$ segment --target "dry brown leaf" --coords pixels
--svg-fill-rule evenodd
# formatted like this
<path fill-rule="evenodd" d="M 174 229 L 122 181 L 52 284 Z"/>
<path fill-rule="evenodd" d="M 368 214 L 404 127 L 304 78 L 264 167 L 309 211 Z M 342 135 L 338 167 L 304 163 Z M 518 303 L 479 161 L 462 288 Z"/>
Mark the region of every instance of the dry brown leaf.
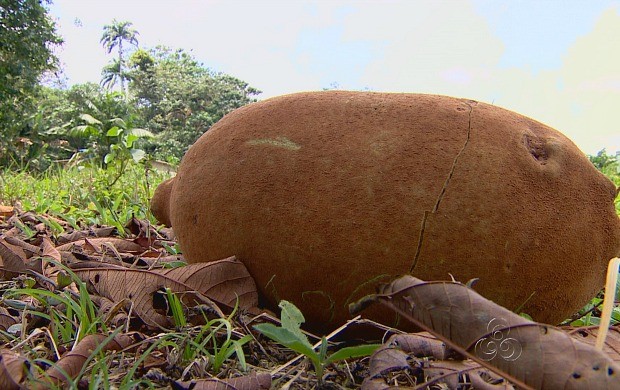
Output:
<path fill-rule="evenodd" d="M 374 378 L 378 376 L 384 375 L 390 372 L 409 368 L 408 355 L 399 348 L 385 345 L 375 350 L 369 363 L 369 378 Z"/>
<path fill-rule="evenodd" d="M 21 235 L 21 229 L 20 231 L 17 227 L 13 226 L 13 227 L 6 231 L 3 234 L 5 238 L 12 237 L 17 237 Z M 12 216 L 11 218 L 13 218 Z M 10 221 L 9 222 L 10 224 Z"/>
<path fill-rule="evenodd" d="M 149 237 L 153 239 L 161 238 L 160 234 L 157 231 L 153 225 L 148 220 L 144 219 L 139 219 L 132 217 L 125 226 L 131 233 L 137 237 Z"/>
<path fill-rule="evenodd" d="M 19 213 L 18 218 L 24 223 L 35 224 L 39 222 L 35 213 L 30 211 L 27 212 Z"/>
<path fill-rule="evenodd" d="M 14 212 L 14 208 L 11 206 L 0 205 L 0 217 L 5 218 L 10 217 L 12 216 Z"/>
<path fill-rule="evenodd" d="M 27 361 L 17 353 L 7 349 L 2 349 L 0 352 L 1 363 L 0 361 L 0 388 L 9 390 L 12 389 L 20 389 L 23 381 L 26 378 L 28 370 Z"/>
<path fill-rule="evenodd" d="M 57 262 L 61 262 L 62 257 L 60 252 L 56 248 L 49 238 L 50 237 L 44 236 L 42 242 L 40 246 L 41 250 L 41 256 L 51 258 Z"/>
<path fill-rule="evenodd" d="M 392 389 L 395 387 L 385 383 L 385 381 L 381 378 L 376 378 L 372 379 L 368 378 L 364 380 L 362 386 L 362 390 L 383 390 Z M 398 389 L 409 390 L 414 389 L 413 387 L 398 386 Z"/>
<path fill-rule="evenodd" d="M 177 263 L 181 262 L 186 263 L 186 261 L 182 255 L 166 255 L 168 256 L 154 257 L 150 257 L 140 256 L 140 260 L 150 268 L 157 267 L 163 267 L 172 263 Z"/>
<path fill-rule="evenodd" d="M 490 375 L 488 372 L 483 372 L 475 370 L 471 370 L 468 374 L 470 382 L 474 389 L 481 390 L 515 390 L 514 386 L 503 381 L 499 381 L 495 384 L 491 383 L 483 378 L 483 376 Z"/>
<path fill-rule="evenodd" d="M 98 309 L 97 313 L 98 317 L 103 318 L 103 322 L 110 325 L 119 326 L 124 323 L 128 320 L 128 315 L 122 309 L 127 306 L 128 301 L 122 300 L 124 301 L 115 302 L 104 297 L 96 295 L 92 295 L 91 300 L 97 305 Z"/>
<path fill-rule="evenodd" d="M 22 249 L 27 259 L 40 253 L 40 247 L 37 246 L 24 241 L 16 237 L 6 237 L 5 239 L 7 243 L 22 248 Z"/>
<path fill-rule="evenodd" d="M 64 355 L 56 364 L 50 367 L 40 379 L 48 379 L 54 385 L 64 383 L 68 380 L 63 374 L 64 371 L 69 377 L 74 378 L 80 371 L 94 350 L 96 349 L 106 340 L 107 336 L 99 334 L 94 334 L 87 336 L 74 346 L 73 350 Z M 119 334 L 102 347 L 101 352 L 111 351 L 119 351 L 126 348 L 132 344 L 133 340 L 130 336 Z M 48 388 L 44 384 L 38 388 Z"/>
<path fill-rule="evenodd" d="M 0 312 L 0 329 L 1 331 L 5 331 L 11 326 L 17 323 L 18 323 L 18 319 L 10 315 L 6 309 L 2 308 Z"/>
<path fill-rule="evenodd" d="M 603 349 L 604 352 L 613 360 L 617 363 L 620 363 L 620 329 L 617 325 L 610 328 L 607 335 Z M 594 347 L 598 333 L 598 327 L 595 328 L 582 328 L 573 332 L 569 332 L 574 339 L 581 341 Z"/>
<path fill-rule="evenodd" d="M 97 237 L 93 238 L 85 238 L 82 240 L 66 243 L 55 248 L 59 251 L 71 251 L 73 248 L 78 247 L 83 249 L 88 252 L 101 252 L 104 244 L 110 244 L 120 252 L 133 252 L 138 253 L 142 252 L 144 248 L 130 240 L 128 240 L 112 237 Z"/>
<path fill-rule="evenodd" d="M 159 295 L 165 288 L 169 288 L 185 302 L 202 303 L 208 303 L 203 296 L 231 308 L 235 305 L 239 295 L 239 307 L 243 309 L 258 305 L 256 287 L 253 280 L 242 263 L 232 258 L 209 263 L 205 263 L 168 270 L 146 270 L 113 268 L 75 269 L 74 271 L 89 287 L 95 293 L 116 302 L 126 299 L 133 304 L 132 309 L 148 326 L 167 327 L 170 323 L 170 318 L 167 314 L 168 310 Z"/>
<path fill-rule="evenodd" d="M 0 268 L 9 273 L 4 278 L 13 276 L 10 274 L 25 273 L 28 269 L 26 262 L 27 258 L 23 250 L 19 247 L 10 244 L 3 239 L 0 239 Z"/>
<path fill-rule="evenodd" d="M 396 346 L 405 352 L 417 357 L 431 357 L 437 360 L 458 359 L 462 359 L 462 357 L 453 351 L 447 348 L 445 344 L 431 335 L 425 332 L 420 332 L 422 333 L 399 334 L 391 336 L 386 343 L 389 346 Z"/>
<path fill-rule="evenodd" d="M 453 346 L 458 350 L 466 350 L 475 356 L 479 363 L 500 369 L 512 381 L 521 381 L 528 386 L 539 389 L 620 389 L 620 367 L 605 354 L 584 343 L 572 339 L 569 335 L 554 327 L 530 321 L 484 298 L 461 283 L 451 282 L 424 282 L 411 276 L 404 276 L 382 287 L 381 293 L 361 301 L 356 307 L 362 308 L 370 301 L 379 301 Z"/>
<path fill-rule="evenodd" d="M 73 232 L 60 234 L 57 238 L 57 242 L 62 245 L 63 244 L 65 244 L 73 242 L 78 241 L 87 237 L 88 237 L 88 231 L 82 231 L 74 230 Z"/>
<path fill-rule="evenodd" d="M 171 278 L 187 285 L 212 299 L 227 305 L 233 308 L 238 298 L 240 308 L 246 308 L 253 307 L 258 305 L 258 296 L 256 286 L 254 280 L 250 275 L 243 263 L 238 261 L 235 256 L 209 263 L 198 263 L 176 268 L 164 269 L 157 269 L 152 271 Z"/>
<path fill-rule="evenodd" d="M 172 241 L 175 240 L 176 237 L 172 228 L 166 227 L 162 227 L 164 228 L 159 229 L 159 233 L 163 236 L 168 240 Z"/>
<path fill-rule="evenodd" d="M 369 363 L 369 375 L 362 384 L 362 390 L 386 389 L 398 383 L 398 388 L 412 388 L 405 386 L 419 384 L 418 388 L 427 387 L 459 390 L 467 387 L 467 383 L 476 383 L 474 388 L 486 390 L 499 389 L 514 390 L 514 387 L 499 376 L 490 372 L 485 368 L 470 360 L 461 361 L 437 359 L 438 357 L 446 354 L 440 345 L 434 347 L 434 343 L 441 344 L 441 342 L 425 332 L 417 334 L 410 334 L 394 335 L 380 348 L 371 357 Z"/>
<path fill-rule="evenodd" d="M 267 373 L 252 374 L 235 378 L 225 379 L 210 378 L 208 379 L 199 379 L 185 382 L 175 381 L 175 389 L 209 390 L 266 390 L 271 388 L 271 375 Z"/>

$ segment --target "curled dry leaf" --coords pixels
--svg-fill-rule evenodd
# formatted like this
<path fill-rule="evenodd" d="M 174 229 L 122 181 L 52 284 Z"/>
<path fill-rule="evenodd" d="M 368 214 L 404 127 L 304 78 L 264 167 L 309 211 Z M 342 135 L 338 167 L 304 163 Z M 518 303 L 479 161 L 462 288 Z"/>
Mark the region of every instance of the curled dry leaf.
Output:
<path fill-rule="evenodd" d="M 408 355 L 404 351 L 399 348 L 393 347 L 388 344 L 377 349 L 373 354 L 369 364 L 369 370 L 370 378 L 374 378 L 378 376 L 384 375 L 390 372 L 409 368 Z"/>
<path fill-rule="evenodd" d="M 60 234 L 57 238 L 57 242 L 61 245 L 81 240 L 88 237 L 88 232 L 75 230 L 69 233 L 64 233 Z"/>
<path fill-rule="evenodd" d="M 0 307 L 0 331 L 5 331 L 11 326 L 17 323 L 18 323 L 18 319 L 10 315 L 9 311 L 5 308 L 4 307 Z"/>
<path fill-rule="evenodd" d="M 0 352 L 0 388 L 9 390 L 14 389 L 20 389 L 23 381 L 27 377 L 28 368 L 27 361 L 17 353 L 7 349 L 2 349 Z"/>
<path fill-rule="evenodd" d="M 41 243 L 40 248 L 41 256 L 51 258 L 57 262 L 61 262 L 61 254 L 47 236 L 44 236 Z"/>
<path fill-rule="evenodd" d="M 402 386 L 418 384 L 435 385 L 441 388 L 452 389 L 460 389 L 465 388 L 465 383 L 474 376 L 479 379 L 477 389 L 485 389 L 508 388 L 505 380 L 491 374 L 478 364 L 471 361 L 464 361 L 444 360 L 446 355 L 440 341 L 423 334 L 394 335 L 380 348 L 371 357 L 369 363 L 369 376 L 363 381 L 362 390 L 386 389 L 393 388 L 389 385 L 398 383 Z M 482 379 L 482 374 L 503 384 L 494 385 Z"/>
<path fill-rule="evenodd" d="M 450 359 L 461 360 L 462 356 L 450 349 L 442 342 L 426 332 L 421 333 L 403 334 L 392 335 L 385 344 L 389 346 L 396 346 L 403 351 L 416 357 L 431 357 L 437 360 L 445 360 Z"/>
<path fill-rule="evenodd" d="M 154 267 L 160 267 L 172 264 L 186 263 L 185 259 L 184 259 L 183 255 L 179 254 L 180 255 L 169 255 L 165 256 L 153 257 L 141 256 L 140 261 L 147 265 L 149 268 Z"/>
<path fill-rule="evenodd" d="M 254 281 L 243 264 L 234 258 L 229 258 L 220 261 L 198 264 L 166 270 L 150 270 L 124 269 L 116 267 L 108 268 L 77 269 L 73 270 L 87 285 L 95 293 L 116 302 L 126 299 L 133 304 L 133 311 L 149 326 L 165 327 L 169 325 L 170 318 L 167 314 L 167 307 L 155 306 L 161 301 L 157 298 L 164 288 L 169 288 L 187 303 L 189 299 L 196 303 L 209 303 L 200 296 L 205 296 L 211 300 L 231 308 L 235 306 L 238 296 L 239 302 L 239 307 L 243 309 L 257 306 L 257 293 Z"/>
<path fill-rule="evenodd" d="M 0 205 L 0 218 L 6 218 L 12 216 L 14 212 L 14 208 L 11 206 Z"/>
<path fill-rule="evenodd" d="M 42 274 L 42 265 L 40 256 L 30 260 L 32 255 L 40 253 L 40 248 L 29 244 L 13 237 L 6 237 L 0 240 L 0 272 L 1 279 L 7 280 L 18 274 L 26 273 L 31 270 Z M 28 248 L 32 247 L 34 252 Z"/>
<path fill-rule="evenodd" d="M 84 230 L 75 230 L 69 233 L 64 233 L 60 234 L 57 238 L 57 242 L 61 245 L 81 240 L 85 238 L 108 237 L 112 235 L 116 228 L 114 227 L 91 227 Z"/>
<path fill-rule="evenodd" d="M 617 325 L 609 329 L 603 348 L 603 351 L 613 360 L 617 363 L 620 363 L 620 327 Z M 570 330 L 569 333 L 575 339 L 584 342 L 589 345 L 594 346 L 596 342 L 596 338 L 598 337 L 598 328 L 584 327 L 586 328 L 578 328 Z"/>
<path fill-rule="evenodd" d="M 55 248 L 59 251 L 70 251 L 74 248 L 78 247 L 87 252 L 95 251 L 100 253 L 105 244 L 112 245 L 118 252 L 129 252 L 140 253 L 145 249 L 138 244 L 132 241 L 113 237 L 97 237 L 95 238 L 85 238 L 82 240 L 66 243 Z"/>
<path fill-rule="evenodd" d="M 68 381 L 63 372 L 67 374 L 71 379 L 75 378 L 93 352 L 97 348 L 106 341 L 107 336 L 99 334 L 94 334 L 87 336 L 78 343 L 75 346 L 71 351 L 66 354 L 54 365 L 49 368 L 41 379 L 49 378 L 53 385 L 57 385 Z M 128 347 L 134 342 L 130 336 L 119 334 L 104 345 L 101 349 L 102 352 L 111 351 L 119 351 Z M 46 388 L 49 386 L 41 385 L 40 388 Z"/>
<path fill-rule="evenodd" d="M 132 217 L 125 226 L 134 236 L 139 237 L 148 237 L 154 239 L 161 238 L 160 234 L 157 231 L 153 225 L 148 220 L 144 219 L 139 219 Z"/>
<path fill-rule="evenodd" d="M 530 321 L 486 299 L 464 285 L 456 282 L 425 282 L 411 276 L 404 276 L 383 287 L 379 294 L 366 298 L 351 307 L 353 312 L 373 301 L 378 301 L 395 310 L 408 319 L 431 332 L 457 349 L 468 351 L 479 362 L 499 369 L 508 376 L 536 389 L 620 389 L 620 367 L 605 354 L 586 344 L 575 340 L 558 328 Z"/>
<path fill-rule="evenodd" d="M 23 250 L 19 247 L 10 244 L 3 239 L 0 242 L 0 258 L 1 262 L 0 266 L 4 272 L 9 273 L 2 278 L 5 279 L 10 278 L 13 274 L 24 273 L 28 270 L 26 263 L 27 257 Z"/>
<path fill-rule="evenodd" d="M 425 384 L 429 386 L 433 384 L 437 385 L 442 382 L 447 388 L 456 390 L 466 388 L 469 383 L 476 382 L 476 384 L 473 388 L 479 390 L 497 389 L 514 390 L 514 386 L 508 383 L 502 378 L 490 372 L 476 363 L 469 360 L 461 361 L 446 361 L 431 362 L 426 364 L 418 364 L 423 367 L 424 379 Z"/>
<path fill-rule="evenodd" d="M 35 224 L 39 222 L 35 213 L 30 211 L 26 211 L 28 212 L 19 212 L 19 215 L 15 218 L 18 218 L 22 223 Z"/>
<path fill-rule="evenodd" d="M 95 303 L 98 308 L 97 315 L 102 318 L 104 323 L 117 327 L 127 322 L 129 318 L 127 313 L 122 310 L 127 306 L 128 302 L 124 300 L 116 302 L 101 296 L 96 295 L 92 295 L 91 300 Z"/>
<path fill-rule="evenodd" d="M 27 259 L 34 255 L 39 254 L 40 247 L 24 241 L 14 236 L 5 237 L 6 242 L 17 247 L 21 247 Z"/>
<path fill-rule="evenodd" d="M 272 379 L 270 373 L 252 373 L 252 374 L 235 378 L 225 379 L 210 378 L 208 379 L 199 379 L 185 382 L 175 381 L 172 387 L 177 390 L 187 389 L 198 390 L 266 390 L 271 388 L 271 383 Z"/>
<path fill-rule="evenodd" d="M 225 304 L 233 308 L 238 298 L 240 308 L 247 308 L 257 306 L 258 302 L 258 294 L 254 280 L 250 275 L 243 263 L 238 261 L 235 256 L 209 263 L 199 263 L 175 268 L 154 270 L 154 272 L 164 275 L 187 285 L 212 299 Z"/>

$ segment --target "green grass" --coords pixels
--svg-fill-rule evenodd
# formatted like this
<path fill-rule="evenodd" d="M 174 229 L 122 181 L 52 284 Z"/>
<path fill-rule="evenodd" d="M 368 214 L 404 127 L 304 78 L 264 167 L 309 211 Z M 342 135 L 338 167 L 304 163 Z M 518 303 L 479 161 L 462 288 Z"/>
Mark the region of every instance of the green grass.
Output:
<path fill-rule="evenodd" d="M 112 185 L 118 174 L 112 170 L 106 170 L 95 167 L 52 168 L 39 174 L 22 171 L 15 171 L 5 168 L 0 168 L 0 204 L 7 205 L 19 204 L 24 211 L 34 211 L 37 215 L 44 214 L 58 217 L 69 222 L 75 229 L 80 225 L 102 225 L 115 226 L 122 232 L 122 227 L 133 215 L 137 218 L 145 218 L 155 222 L 148 209 L 155 188 L 171 175 L 147 168 L 143 165 L 131 163 L 117 181 Z M 52 225 L 52 231 L 57 232 L 63 228 L 51 221 L 45 222 Z"/>

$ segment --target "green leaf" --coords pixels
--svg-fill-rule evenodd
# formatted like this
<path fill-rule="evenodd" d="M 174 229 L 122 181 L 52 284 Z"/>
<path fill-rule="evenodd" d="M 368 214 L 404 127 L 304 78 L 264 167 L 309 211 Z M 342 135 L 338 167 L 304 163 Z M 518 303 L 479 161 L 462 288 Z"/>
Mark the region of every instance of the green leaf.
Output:
<path fill-rule="evenodd" d="M 105 155 L 104 160 L 105 163 L 108 164 L 112 161 L 114 160 L 114 155 L 110 153 L 109 153 Z"/>
<path fill-rule="evenodd" d="M 319 350 L 319 355 L 321 362 L 325 361 L 327 352 L 328 344 L 327 340 L 325 336 L 323 336 L 321 340 L 321 344 Z"/>
<path fill-rule="evenodd" d="M 296 352 L 304 355 L 316 362 L 320 361 L 319 356 L 308 342 L 307 338 L 301 339 L 297 335 L 282 327 L 276 327 L 275 325 L 268 323 L 263 324 L 254 325 L 254 328 L 269 338 L 290 349 Z"/>
<path fill-rule="evenodd" d="M 123 129 L 117 126 L 114 126 L 107 131 L 106 135 L 109 137 L 115 137 L 122 133 L 123 131 Z"/>
<path fill-rule="evenodd" d="M 127 127 L 126 123 L 123 119 L 119 118 L 114 118 L 108 121 L 108 122 L 116 127 L 120 127 L 124 129 L 128 128 Z"/>
<path fill-rule="evenodd" d="M 325 362 L 325 364 L 331 363 L 342 360 L 362 357 L 369 356 L 376 351 L 375 350 L 381 346 L 381 344 L 367 344 L 356 346 L 343 348 L 330 355 Z"/>
<path fill-rule="evenodd" d="M 91 125 L 100 124 L 98 125 L 102 124 L 100 121 L 88 114 L 81 114 L 79 117 L 87 123 Z"/>
<path fill-rule="evenodd" d="M 60 271 L 57 275 L 57 282 L 59 289 L 62 289 L 70 285 L 73 281 L 71 278 L 71 276 L 62 271 Z"/>
<path fill-rule="evenodd" d="M 187 324 L 182 305 L 180 300 L 176 294 L 169 288 L 165 288 L 166 295 L 168 304 L 172 312 L 173 320 L 176 327 L 181 328 Z"/>
<path fill-rule="evenodd" d="M 36 284 L 36 280 L 32 279 L 34 278 L 27 277 L 23 279 L 24 286 L 28 289 L 32 289 Z"/>
<path fill-rule="evenodd" d="M 128 134 L 124 142 L 126 144 L 127 148 L 131 148 L 132 147 L 134 142 L 139 139 L 138 137 L 132 134 Z"/>
<path fill-rule="evenodd" d="M 87 137 L 91 135 L 98 135 L 100 131 L 96 128 L 90 125 L 80 125 L 72 128 L 69 134 L 72 136 L 85 137 Z"/>
<path fill-rule="evenodd" d="M 296 336 L 298 340 L 303 340 L 312 350 L 312 347 L 307 338 L 303 333 L 300 328 L 301 324 L 305 322 L 305 318 L 299 309 L 292 303 L 283 299 L 279 304 L 279 306 L 281 309 L 281 323 L 283 328 L 287 330 Z"/>
<path fill-rule="evenodd" d="M 127 133 L 135 136 L 139 138 L 152 138 L 156 136 L 151 132 L 145 129 L 139 128 L 128 129 Z"/>
<path fill-rule="evenodd" d="M 140 161 L 145 158 L 146 154 L 143 150 L 139 149 L 132 149 L 130 152 L 133 159 L 136 163 Z"/>

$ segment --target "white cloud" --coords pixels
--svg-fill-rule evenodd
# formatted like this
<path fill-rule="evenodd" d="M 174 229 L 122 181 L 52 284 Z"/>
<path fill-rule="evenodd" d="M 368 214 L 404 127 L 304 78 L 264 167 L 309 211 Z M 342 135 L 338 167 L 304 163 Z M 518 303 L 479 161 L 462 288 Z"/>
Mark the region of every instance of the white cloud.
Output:
<path fill-rule="evenodd" d="M 450 2 L 448 7 L 444 2 L 428 1 L 426 2 L 400 2 L 386 6 L 381 3 L 372 3 L 359 8 L 357 13 L 350 15 L 347 26 L 347 37 L 352 38 L 373 40 L 383 47 L 383 55 L 366 68 L 362 83 L 378 90 L 412 92 L 447 93 L 452 92 L 451 85 L 447 80 L 454 80 L 459 72 L 457 84 L 465 85 L 463 77 L 471 82 L 474 74 L 483 78 L 498 61 L 503 50 L 503 43 L 492 35 L 484 18 L 476 13 L 472 5 L 467 2 Z"/>

